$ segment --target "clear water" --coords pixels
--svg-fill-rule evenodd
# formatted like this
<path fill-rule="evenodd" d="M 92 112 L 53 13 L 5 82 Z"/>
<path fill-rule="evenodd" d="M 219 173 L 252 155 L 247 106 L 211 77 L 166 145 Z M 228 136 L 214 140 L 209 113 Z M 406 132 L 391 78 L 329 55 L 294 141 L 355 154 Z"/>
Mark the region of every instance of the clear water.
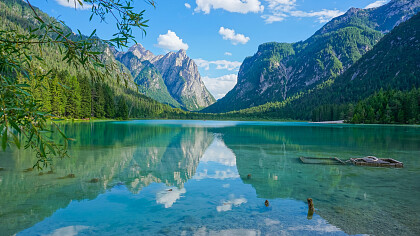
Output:
<path fill-rule="evenodd" d="M 358 234 L 387 235 L 420 235 L 420 127 L 408 126 L 376 126 L 328 125 L 300 123 L 187 121 L 131 121 L 127 122 L 100 122 L 62 125 L 66 133 L 77 140 L 70 145 L 71 159 L 56 160 L 53 174 L 38 175 L 38 171 L 28 172 L 23 171 L 35 162 L 30 152 L 9 150 L 0 154 L 0 167 L 6 168 L 0 174 L 0 235 L 242 235 L 335 235 Z M 367 155 L 394 158 L 404 162 L 405 168 L 401 169 L 349 166 L 315 165 L 303 164 L 298 161 L 298 156 L 338 157 L 344 160 Z M 307 218 L 308 208 L 306 202 L 307 197 L 313 197 L 316 211 L 311 220 Z M 71 173 L 77 178 L 59 179 Z M 90 183 L 91 178 L 100 178 L 98 183 Z M 271 203 L 269 207 L 263 206 L 266 199 Z"/>

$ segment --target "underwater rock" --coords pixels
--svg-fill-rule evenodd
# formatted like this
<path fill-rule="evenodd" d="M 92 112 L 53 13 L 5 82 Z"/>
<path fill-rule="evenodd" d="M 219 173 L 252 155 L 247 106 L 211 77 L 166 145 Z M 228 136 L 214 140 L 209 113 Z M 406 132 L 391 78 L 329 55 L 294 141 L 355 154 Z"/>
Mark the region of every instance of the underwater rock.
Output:
<path fill-rule="evenodd" d="M 43 174 L 45 173 L 41 172 L 37 175 L 40 176 L 45 175 Z"/>
<path fill-rule="evenodd" d="M 28 168 L 23 171 L 24 172 L 29 172 L 33 171 L 33 168 Z"/>
<path fill-rule="evenodd" d="M 66 176 L 57 178 L 60 179 L 73 178 L 75 178 L 75 174 L 69 174 Z"/>
<path fill-rule="evenodd" d="M 4 171 L 5 169 L 6 168 L 0 167 L 0 171 Z"/>
<path fill-rule="evenodd" d="M 88 182 L 93 183 L 98 183 L 99 182 L 99 178 L 93 178 Z"/>

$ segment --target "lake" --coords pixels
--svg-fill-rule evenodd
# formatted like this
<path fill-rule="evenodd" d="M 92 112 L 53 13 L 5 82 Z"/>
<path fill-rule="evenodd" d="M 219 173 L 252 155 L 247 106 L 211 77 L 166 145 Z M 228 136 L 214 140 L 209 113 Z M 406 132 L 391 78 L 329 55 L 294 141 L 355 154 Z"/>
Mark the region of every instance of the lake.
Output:
<path fill-rule="evenodd" d="M 420 126 L 399 126 L 323 124 L 284 122 L 187 121 L 140 121 L 59 124 L 68 136 L 76 139 L 69 147 L 71 158 L 54 160 L 53 173 L 40 175 L 38 171 L 23 172 L 35 163 L 34 155 L 28 150 L 9 150 L 0 153 L 0 189 L 0 235 L 231 235 L 336 235 L 359 234 L 388 235 L 420 235 Z M 304 164 L 299 161 L 298 156 L 337 157 L 343 160 L 371 155 L 383 158 L 393 158 L 404 162 L 404 169 L 350 166 Z M 312 218 L 308 216 L 307 198 L 312 198 L 316 209 Z M 74 173 L 75 178 L 59 178 Z M 265 199 L 269 201 L 269 208 L 264 205 Z"/>

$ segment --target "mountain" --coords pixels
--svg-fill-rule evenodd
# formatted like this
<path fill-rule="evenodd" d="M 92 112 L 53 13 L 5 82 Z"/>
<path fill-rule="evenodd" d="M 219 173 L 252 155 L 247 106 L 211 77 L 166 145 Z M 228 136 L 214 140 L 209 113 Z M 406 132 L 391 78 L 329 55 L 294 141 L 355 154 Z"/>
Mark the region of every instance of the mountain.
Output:
<path fill-rule="evenodd" d="M 389 90 L 408 91 L 413 88 L 420 88 L 420 12 L 414 16 L 400 24 L 387 34 L 368 52 L 341 75 L 318 86 L 314 89 L 293 97 L 286 101 L 269 103 L 235 112 L 239 116 L 251 115 L 257 117 L 286 118 L 308 120 L 322 120 L 345 119 L 351 120 L 354 112 L 358 108 L 354 104 L 382 90 Z M 379 107 L 378 111 L 385 110 L 401 123 L 407 122 L 411 119 L 420 120 L 416 112 L 420 114 L 420 103 L 402 99 L 403 101 L 393 100 L 388 104 L 381 102 L 385 100 L 383 91 L 369 100 L 375 99 L 375 106 Z M 377 112 L 373 115 L 383 124 L 385 114 Z M 398 118 L 400 111 L 406 112 Z M 340 118 L 340 112 L 344 116 Z M 405 118 L 403 116 L 414 116 Z M 363 113 L 368 113 L 367 109 Z"/>
<path fill-rule="evenodd" d="M 270 102 L 282 101 L 314 88 L 328 80 L 333 79 L 340 75 L 358 60 L 367 52 L 389 31 L 395 26 L 411 17 L 420 10 L 420 0 L 409 1 L 403 0 L 394 0 L 389 3 L 378 8 L 370 9 L 361 9 L 351 8 L 343 15 L 333 19 L 325 25 L 307 40 L 295 43 L 279 43 L 273 42 L 260 45 L 256 54 L 245 59 L 238 74 L 238 81 L 235 87 L 223 98 L 202 111 L 212 113 L 233 111 L 260 105 Z"/>
<path fill-rule="evenodd" d="M 128 69 L 134 79 L 134 82 L 138 88 L 141 93 L 162 103 L 168 104 L 174 107 L 181 107 L 181 105 L 170 95 L 162 76 L 157 68 L 148 60 L 141 61 L 141 59 L 148 58 L 146 53 L 143 58 L 141 53 L 140 55 L 137 49 L 132 48 L 126 53 L 117 53 L 118 58 Z M 134 47 L 138 49 L 138 46 Z"/>
<path fill-rule="evenodd" d="M 142 93 L 160 102 L 169 104 L 175 107 L 182 107 L 191 110 L 199 110 L 212 104 L 216 101 L 205 86 L 198 71 L 197 66 L 194 61 L 187 56 L 185 50 L 181 50 L 175 53 L 171 52 L 165 55 L 160 55 L 156 56 L 151 52 L 147 50 L 140 44 L 136 44 L 130 48 L 127 52 L 116 52 L 115 57 L 129 69 L 137 85 Z"/>

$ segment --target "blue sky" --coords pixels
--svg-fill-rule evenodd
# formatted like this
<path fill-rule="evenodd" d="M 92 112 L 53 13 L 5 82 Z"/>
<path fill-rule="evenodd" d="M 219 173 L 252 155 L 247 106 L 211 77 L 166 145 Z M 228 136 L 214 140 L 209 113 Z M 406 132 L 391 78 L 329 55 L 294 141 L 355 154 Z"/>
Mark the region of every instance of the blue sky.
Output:
<path fill-rule="evenodd" d="M 389 0 L 248 0 L 156 0 L 156 8 L 146 4 L 144 0 L 136 0 L 133 5 L 137 11 L 146 10 L 145 17 L 150 20 L 145 37 L 140 30 L 134 30 L 137 42 L 155 54 L 164 54 L 170 51 L 176 51 L 182 48 L 187 50 L 187 55 L 195 60 L 205 83 L 209 90 L 216 98 L 220 98 L 235 85 L 240 64 L 246 57 L 254 54 L 260 44 L 273 41 L 280 42 L 293 42 L 305 40 L 332 18 L 343 13 L 352 7 L 362 8 L 380 6 Z M 111 18 L 105 23 L 95 19 L 89 22 L 90 9 L 86 7 L 75 9 L 73 0 L 69 4 L 67 0 L 33 0 L 31 3 L 50 15 L 63 21 L 74 31 L 79 30 L 84 34 L 88 35 L 97 28 L 97 35 L 104 39 L 109 39 L 116 30 L 115 25 Z"/>

